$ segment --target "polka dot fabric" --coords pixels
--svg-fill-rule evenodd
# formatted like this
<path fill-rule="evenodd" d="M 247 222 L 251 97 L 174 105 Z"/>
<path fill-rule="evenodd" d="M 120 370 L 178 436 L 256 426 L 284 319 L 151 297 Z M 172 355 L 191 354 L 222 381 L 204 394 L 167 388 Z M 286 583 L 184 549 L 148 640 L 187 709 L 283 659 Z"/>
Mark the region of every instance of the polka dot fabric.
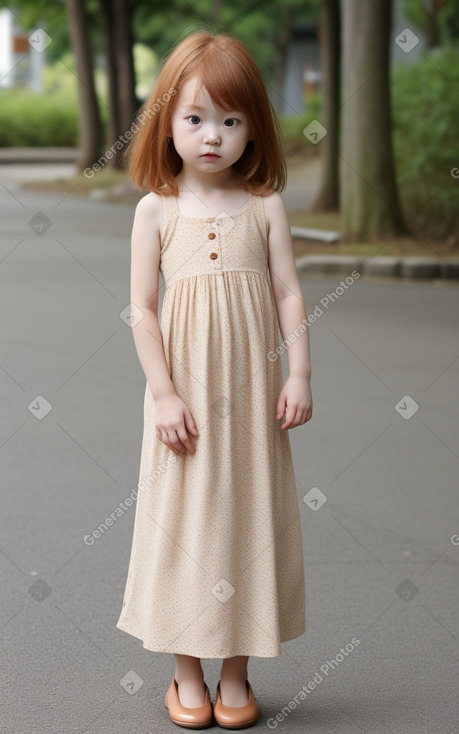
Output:
<path fill-rule="evenodd" d="M 217 217 L 195 218 L 181 215 L 176 197 L 163 196 L 164 222 L 161 231 L 161 268 L 165 289 L 160 320 L 166 361 L 176 392 L 191 410 L 199 432 L 194 455 L 175 456 L 155 435 L 155 403 L 147 382 L 144 400 L 144 430 L 132 547 L 123 605 L 117 628 L 141 640 L 146 650 L 184 654 L 204 658 L 224 658 L 239 655 L 274 657 L 281 654 L 280 643 L 305 633 L 305 584 L 300 521 L 289 435 L 280 429 L 281 421 L 276 419 L 276 403 L 283 384 L 280 358 L 272 362 L 267 355 L 279 346 L 279 327 L 268 266 L 267 223 L 262 196 L 249 193 L 249 200 L 237 215 L 221 212 Z"/>

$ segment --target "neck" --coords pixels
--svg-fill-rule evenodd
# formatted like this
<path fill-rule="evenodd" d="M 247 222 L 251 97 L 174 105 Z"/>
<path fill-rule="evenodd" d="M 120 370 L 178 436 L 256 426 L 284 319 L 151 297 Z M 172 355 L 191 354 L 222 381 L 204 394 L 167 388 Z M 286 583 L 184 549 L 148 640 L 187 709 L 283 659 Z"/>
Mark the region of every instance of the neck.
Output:
<path fill-rule="evenodd" d="M 191 190 L 196 193 L 211 194 L 217 190 L 228 190 L 238 186 L 241 178 L 231 167 L 223 171 L 213 173 L 209 173 L 198 171 L 189 167 L 184 163 L 181 170 L 176 177 L 178 183 L 181 183 L 185 189 Z"/>

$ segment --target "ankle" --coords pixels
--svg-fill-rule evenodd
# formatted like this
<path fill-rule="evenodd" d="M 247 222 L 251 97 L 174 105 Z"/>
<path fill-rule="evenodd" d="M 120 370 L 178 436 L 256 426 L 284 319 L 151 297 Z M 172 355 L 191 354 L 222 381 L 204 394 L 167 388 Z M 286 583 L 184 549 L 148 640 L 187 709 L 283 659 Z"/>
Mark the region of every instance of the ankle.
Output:
<path fill-rule="evenodd" d="M 239 674 L 231 672 L 229 673 L 222 671 L 220 675 L 220 679 L 227 683 L 244 683 L 247 679 L 247 673 L 241 673 Z"/>
<path fill-rule="evenodd" d="M 175 679 L 177 682 L 177 684 L 183 683 L 198 682 L 204 682 L 204 676 L 203 671 L 197 671 L 194 673 L 187 673 L 183 674 L 175 673 Z"/>

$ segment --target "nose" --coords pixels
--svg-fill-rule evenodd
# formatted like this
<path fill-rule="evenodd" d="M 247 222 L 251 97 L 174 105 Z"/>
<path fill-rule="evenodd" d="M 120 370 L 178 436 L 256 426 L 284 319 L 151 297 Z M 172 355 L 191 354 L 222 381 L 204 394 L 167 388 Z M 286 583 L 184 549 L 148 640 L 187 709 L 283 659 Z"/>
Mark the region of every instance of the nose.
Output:
<path fill-rule="evenodd" d="M 216 132 L 215 130 L 209 129 L 205 132 L 204 139 L 204 143 L 209 144 L 216 144 L 220 142 L 220 138 Z"/>

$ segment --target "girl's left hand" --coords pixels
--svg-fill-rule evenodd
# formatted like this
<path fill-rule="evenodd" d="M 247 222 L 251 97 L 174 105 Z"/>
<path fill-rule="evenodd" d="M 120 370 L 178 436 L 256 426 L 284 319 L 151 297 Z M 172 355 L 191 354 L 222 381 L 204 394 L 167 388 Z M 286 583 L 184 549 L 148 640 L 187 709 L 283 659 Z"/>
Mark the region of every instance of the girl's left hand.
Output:
<path fill-rule="evenodd" d="M 289 376 L 284 385 L 279 396 L 276 413 L 276 418 L 281 419 L 285 413 L 286 420 L 281 426 L 281 430 L 286 430 L 303 424 L 310 420 L 312 416 L 312 410 L 313 404 L 310 383 L 310 379 L 306 377 L 299 377 Z"/>

